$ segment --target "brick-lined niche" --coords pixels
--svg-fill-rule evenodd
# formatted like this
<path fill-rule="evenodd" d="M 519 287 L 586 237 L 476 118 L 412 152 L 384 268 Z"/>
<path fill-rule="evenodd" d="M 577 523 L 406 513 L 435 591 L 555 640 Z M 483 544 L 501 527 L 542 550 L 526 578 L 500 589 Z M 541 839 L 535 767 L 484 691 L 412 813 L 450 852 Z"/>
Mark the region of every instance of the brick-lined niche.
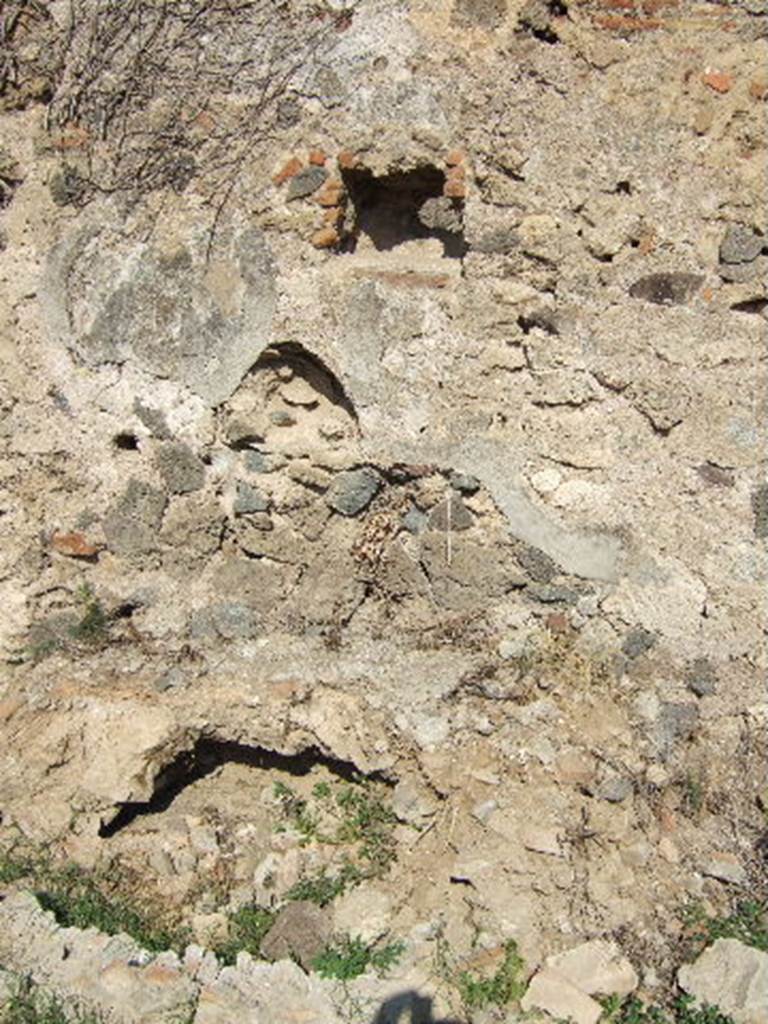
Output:
<path fill-rule="evenodd" d="M 415 240 L 434 238 L 442 242 L 445 257 L 462 258 L 466 251 L 463 229 L 463 197 L 454 198 L 446 194 L 449 181 L 446 171 L 430 164 L 377 177 L 363 165 L 340 170 L 351 209 L 348 214 L 350 233 L 346 248 L 352 252 L 362 238 L 368 238 L 376 250 L 390 250 L 403 243 Z"/>
<path fill-rule="evenodd" d="M 442 243 L 444 256 L 461 259 L 467 250 L 463 232 L 463 211 L 466 194 L 465 155 L 460 149 L 447 153 L 442 167 L 425 164 L 376 176 L 353 151 L 341 151 L 334 162 L 322 150 L 314 149 L 303 160 L 294 154 L 273 176 L 273 185 L 285 192 L 285 202 L 310 202 L 319 207 L 316 226 L 309 240 L 315 247 L 353 253 L 360 243 L 379 251 L 387 251 L 407 242 L 435 238 Z"/>

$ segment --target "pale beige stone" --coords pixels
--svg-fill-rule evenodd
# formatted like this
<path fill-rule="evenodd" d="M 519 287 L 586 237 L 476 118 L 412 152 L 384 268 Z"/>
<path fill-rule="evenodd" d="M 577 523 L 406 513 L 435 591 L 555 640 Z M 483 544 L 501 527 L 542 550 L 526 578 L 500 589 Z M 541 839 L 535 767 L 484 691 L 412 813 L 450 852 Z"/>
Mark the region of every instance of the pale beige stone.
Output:
<path fill-rule="evenodd" d="M 545 968 L 534 976 L 520 1004 L 523 1010 L 543 1010 L 556 1019 L 570 1019 L 576 1024 L 596 1024 L 602 1013 L 602 1005 L 574 985 L 558 972 L 549 968 Z"/>
<path fill-rule="evenodd" d="M 683 966 L 678 972 L 678 981 L 683 990 L 694 996 L 697 1002 L 718 1006 L 722 1012 L 730 1015 L 737 1024 L 765 1024 L 768 1019 L 768 953 L 751 947 L 735 939 L 718 939 L 698 957 L 693 964 Z"/>
<path fill-rule="evenodd" d="M 627 995 L 637 987 L 639 979 L 631 964 L 623 955 L 615 943 L 602 940 L 592 940 L 561 954 L 547 958 L 546 966 L 557 972 L 582 991 L 590 995 Z"/>

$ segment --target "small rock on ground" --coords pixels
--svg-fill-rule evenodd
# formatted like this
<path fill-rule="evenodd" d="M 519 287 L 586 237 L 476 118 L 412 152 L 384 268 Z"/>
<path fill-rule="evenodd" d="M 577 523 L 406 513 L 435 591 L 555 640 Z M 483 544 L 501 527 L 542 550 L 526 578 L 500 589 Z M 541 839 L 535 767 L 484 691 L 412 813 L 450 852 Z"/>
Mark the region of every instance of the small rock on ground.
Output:
<path fill-rule="evenodd" d="M 360 469 L 342 472 L 336 476 L 326 496 L 326 501 L 331 508 L 343 515 L 351 517 L 356 515 L 368 506 L 380 488 L 381 480 L 378 474 L 371 468 L 365 467 Z"/>
<path fill-rule="evenodd" d="M 555 970 L 546 967 L 534 976 L 526 993 L 521 1001 L 521 1006 L 524 1011 L 543 1010 L 556 1020 L 570 1020 L 575 1024 L 596 1024 L 601 1016 L 603 1011 L 601 1004 L 578 988 Z"/>
<path fill-rule="evenodd" d="M 621 953 L 615 943 L 602 940 L 591 940 L 563 953 L 547 958 L 546 965 L 555 970 L 586 994 L 615 995 L 626 996 L 637 987 L 639 979 L 631 964 Z"/>
<path fill-rule="evenodd" d="M 292 901 L 279 913 L 275 922 L 261 944 L 261 952 L 269 960 L 294 959 L 307 971 L 311 970 L 313 961 L 324 949 L 330 939 L 330 927 L 327 917 L 319 907 L 310 901 Z"/>
<path fill-rule="evenodd" d="M 678 974 L 678 983 L 683 990 L 694 997 L 698 1004 L 707 1003 L 718 1006 L 722 1012 L 729 1014 L 736 1024 L 765 1024 L 768 1019 L 768 952 L 757 950 L 735 939 L 718 939 L 700 955 L 696 961 L 679 969 Z"/>

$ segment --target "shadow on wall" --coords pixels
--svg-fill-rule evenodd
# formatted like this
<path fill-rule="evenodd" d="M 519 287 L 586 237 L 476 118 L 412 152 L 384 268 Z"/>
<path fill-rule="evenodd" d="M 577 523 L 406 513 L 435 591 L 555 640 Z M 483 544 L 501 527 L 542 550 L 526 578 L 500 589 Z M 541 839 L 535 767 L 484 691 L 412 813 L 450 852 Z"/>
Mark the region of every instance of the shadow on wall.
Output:
<path fill-rule="evenodd" d="M 433 1014 L 433 1002 L 431 997 L 422 996 L 413 990 L 407 990 L 388 999 L 384 1002 L 372 1020 L 370 1024 L 463 1024 L 459 1020 L 446 1018 L 436 1019 Z"/>

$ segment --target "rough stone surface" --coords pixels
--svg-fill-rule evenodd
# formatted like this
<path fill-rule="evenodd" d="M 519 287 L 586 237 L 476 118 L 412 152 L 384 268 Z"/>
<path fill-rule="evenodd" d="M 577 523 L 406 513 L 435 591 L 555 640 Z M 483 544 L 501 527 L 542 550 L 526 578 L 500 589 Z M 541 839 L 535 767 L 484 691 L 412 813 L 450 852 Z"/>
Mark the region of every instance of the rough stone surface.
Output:
<path fill-rule="evenodd" d="M 592 940 L 558 955 L 547 958 L 546 964 L 579 989 L 589 995 L 613 995 L 626 996 L 636 989 L 639 981 L 637 974 L 630 963 L 621 953 L 615 943 L 599 940 Z"/>
<path fill-rule="evenodd" d="M 189 225 L 187 236 L 173 253 L 160 253 L 143 244 L 134 244 L 126 255 L 115 250 L 111 259 L 103 260 L 104 242 L 97 227 L 78 228 L 52 251 L 48 265 L 42 307 L 48 318 L 51 334 L 93 367 L 132 360 L 152 374 L 172 375 L 213 405 L 229 396 L 269 341 L 270 322 L 275 303 L 273 262 L 264 235 L 250 227 L 218 240 L 214 270 L 205 260 L 206 236 Z M 83 306 L 67 291 L 72 281 L 83 274 L 87 278 L 91 304 Z"/>
<path fill-rule="evenodd" d="M 766 240 L 759 234 L 749 227 L 742 225 L 730 225 L 720 246 L 720 258 L 724 263 L 735 264 L 754 261 L 766 245 Z"/>
<path fill-rule="evenodd" d="M 596 1024 L 602 1014 L 602 1005 L 569 981 L 556 970 L 546 968 L 535 974 L 521 1002 L 521 1006 L 524 1011 L 544 1010 L 552 1019 L 570 1019 L 576 1024 Z"/>
<path fill-rule="evenodd" d="M 761 539 L 768 536 L 768 484 L 762 484 L 753 492 L 752 499 L 752 506 L 754 517 L 754 530 L 755 536 Z"/>
<path fill-rule="evenodd" d="M 474 519 L 471 513 L 462 500 L 456 497 L 449 497 L 436 505 L 432 510 L 429 517 L 429 527 L 433 530 L 445 531 L 450 530 L 461 531 L 470 529 L 473 525 Z"/>
<path fill-rule="evenodd" d="M 660 272 L 638 279 L 631 287 L 629 291 L 631 296 L 649 302 L 662 305 L 682 304 L 690 300 L 703 282 L 703 276 L 682 272 Z"/>
<path fill-rule="evenodd" d="M 243 481 L 238 481 L 233 509 L 236 515 L 267 511 L 269 507 L 269 501 L 265 495 L 257 488 Z"/>
<path fill-rule="evenodd" d="M 19 893 L 5 899 L 0 906 L 3 926 L 0 947 L 6 967 L 18 977 L 31 978 L 41 990 L 121 1023 L 169 1024 L 187 1016 L 199 1024 L 218 1024 L 227 1020 L 266 1021 L 270 1024 L 293 1019 L 315 1024 L 335 1024 L 339 1019 L 333 1007 L 327 985 L 315 978 L 308 978 L 297 965 L 286 961 L 274 964 L 255 963 L 248 954 L 240 954 L 236 966 L 224 967 L 198 947 L 189 946 L 182 961 L 175 953 L 149 954 L 123 935 L 109 937 L 92 930 L 60 929 L 30 894 Z"/>
<path fill-rule="evenodd" d="M 578 936 L 626 936 L 647 989 L 664 1001 L 680 947 L 678 908 L 695 896 L 721 917 L 750 885 L 764 828 L 766 515 L 765 452 L 765 160 L 765 12 L 755 0 L 702 12 L 695 3 L 385 0 L 186 5 L 201 11 L 190 23 L 175 4 L 148 4 L 163 30 L 121 33 L 93 65 L 92 29 L 102 41 L 136 5 L 114 4 L 95 28 L 89 3 L 30 4 L 4 22 L 0 122 L 0 860 L 19 837 L 170 910 L 200 933 L 252 901 L 279 909 L 295 884 L 337 875 L 357 844 L 336 839 L 344 786 L 384 807 L 375 853 L 398 862 L 328 903 L 350 930 L 369 897 L 381 941 L 405 941 L 402 960 L 385 979 L 370 971 L 348 984 L 348 1002 L 368 1024 L 411 991 L 424 1018 L 464 1019 L 455 987 L 434 976 L 437 946 L 475 976 L 491 976 L 511 938 L 532 972 Z M 334 1020 L 340 991 L 288 961 L 218 965 L 212 953 L 192 950 L 182 972 L 194 981 L 199 1021 Z M 101 942 L 94 936 L 57 967 L 98 980 Z M 22 971 L 48 961 L 47 938 L 27 920 Z M 122 960 L 113 975 L 130 1009 L 134 967 Z"/>
<path fill-rule="evenodd" d="M 764 1024 L 768 1002 L 768 953 L 752 948 L 735 939 L 718 939 L 700 955 L 693 964 L 682 966 L 678 972 L 678 982 L 684 991 L 694 996 L 697 1004 L 707 1003 L 718 1007 L 722 1012 L 731 1016 L 736 1024 Z"/>
<path fill-rule="evenodd" d="M 641 628 L 632 631 L 628 633 L 622 645 L 622 652 L 629 658 L 635 658 L 645 653 L 655 645 L 657 639 L 655 635 L 647 630 Z"/>
<path fill-rule="evenodd" d="M 104 521 L 104 531 L 109 548 L 119 555 L 128 556 L 144 554 L 153 549 L 157 542 L 157 533 L 167 501 L 165 494 L 152 486 L 136 479 L 131 479 L 123 492 L 117 499 L 107 514 Z"/>
<path fill-rule="evenodd" d="M 328 173 L 323 167 L 311 166 L 300 171 L 291 178 L 288 188 L 287 197 L 289 201 L 307 197 L 319 189 L 328 177 Z"/>
<path fill-rule="evenodd" d="M 268 960 L 295 959 L 307 972 L 311 969 L 314 960 L 323 950 L 330 940 L 330 928 L 328 916 L 316 904 L 306 901 L 293 901 L 281 910 L 261 946 L 261 952 Z"/>
<path fill-rule="evenodd" d="M 727 883 L 742 885 L 747 882 L 747 873 L 744 867 L 736 856 L 727 852 L 719 852 L 712 855 L 705 863 L 702 868 L 702 873 L 706 875 Z"/>
<path fill-rule="evenodd" d="M 345 516 L 355 516 L 364 510 L 374 498 L 381 485 L 379 475 L 369 467 L 340 474 L 335 478 L 326 496 L 326 500 L 331 508 Z"/>
<path fill-rule="evenodd" d="M 202 462 L 197 458 L 188 445 L 177 443 L 169 443 L 163 445 L 159 450 L 157 456 L 158 467 L 167 489 L 173 494 L 182 494 L 198 490 L 203 486 L 205 479 L 205 472 Z"/>
<path fill-rule="evenodd" d="M 677 744 L 684 743 L 690 739 L 698 725 L 699 713 L 696 704 L 663 703 L 659 715 L 657 729 L 657 735 L 659 747 L 663 756 L 669 756 Z"/>
<path fill-rule="evenodd" d="M 698 697 L 711 696 L 716 692 L 718 676 L 716 670 L 710 660 L 706 658 L 696 658 L 688 667 L 686 673 L 686 683 L 689 689 Z"/>

